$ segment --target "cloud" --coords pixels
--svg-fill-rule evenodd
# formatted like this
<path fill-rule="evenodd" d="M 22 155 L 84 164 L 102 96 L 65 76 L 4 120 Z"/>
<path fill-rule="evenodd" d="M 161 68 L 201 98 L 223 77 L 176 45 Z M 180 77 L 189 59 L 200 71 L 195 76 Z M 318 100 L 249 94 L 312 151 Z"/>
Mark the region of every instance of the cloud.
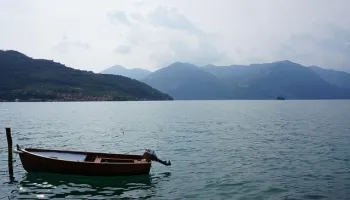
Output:
<path fill-rule="evenodd" d="M 212 63 L 217 63 L 227 58 L 225 52 L 220 51 L 211 43 L 201 39 L 197 39 L 199 40 L 193 44 L 187 39 L 182 38 L 178 38 L 171 41 L 166 51 L 161 52 L 157 52 L 151 55 L 150 54 L 150 58 L 155 61 L 158 68 L 164 67 L 174 62 L 186 62 L 195 64 L 201 66 L 206 65 Z"/>
<path fill-rule="evenodd" d="M 65 53 L 71 50 L 85 50 L 90 49 L 90 45 L 87 43 L 76 40 L 70 40 L 67 36 L 63 36 L 61 41 L 53 47 L 54 50 L 59 52 L 61 53 Z"/>
<path fill-rule="evenodd" d="M 145 18 L 139 13 L 133 12 L 134 13 L 130 13 L 130 16 L 133 20 L 138 22 L 141 23 L 145 22 Z"/>
<path fill-rule="evenodd" d="M 185 16 L 179 12 L 176 8 L 170 7 L 159 6 L 145 14 L 146 18 L 145 19 L 141 13 L 133 12 L 120 14 L 118 11 L 118 20 L 121 15 L 123 20 L 129 18 L 139 23 L 128 23 L 127 30 L 124 37 L 119 41 L 123 44 L 114 49 L 114 52 L 120 54 L 125 54 L 129 53 L 131 48 L 133 49 L 133 53 L 141 52 L 139 50 L 143 50 L 148 49 L 148 51 L 142 53 L 148 59 L 153 62 L 156 68 L 163 67 L 177 61 L 190 62 L 199 65 L 205 65 L 209 63 L 219 63 L 228 58 L 227 57 L 224 51 L 218 49 L 215 44 L 215 39 L 209 34 L 204 32 Z"/>
<path fill-rule="evenodd" d="M 135 0 L 133 3 L 134 6 L 136 7 L 140 7 L 145 5 L 147 3 L 143 0 Z"/>
<path fill-rule="evenodd" d="M 116 25 L 121 24 L 123 24 L 129 26 L 131 23 L 127 17 L 125 13 L 125 12 L 117 10 L 114 11 L 106 13 L 108 17 L 112 23 Z"/>
<path fill-rule="evenodd" d="M 324 24 L 324 30 L 322 36 L 318 34 L 313 33 L 295 34 L 290 37 L 281 47 L 276 55 L 276 56 L 281 57 L 299 62 L 306 65 L 316 65 L 328 67 L 338 66 L 339 68 L 350 67 L 350 46 L 345 44 L 350 40 L 350 31 L 344 29 L 340 27 L 333 24 Z"/>
<path fill-rule="evenodd" d="M 128 45 L 119 45 L 114 51 L 114 52 L 122 54 L 126 54 L 130 53 L 131 49 L 132 48 Z"/>
<path fill-rule="evenodd" d="M 33 0 L 29 3 L 22 4 L 4 1 L 0 1 L 0 27 L 7 27 L 1 30 L 0 44 L 2 48 L 18 50 L 38 58 L 50 58 L 72 66 L 78 66 L 84 69 L 90 68 L 101 71 L 97 66 L 107 66 L 117 64 L 128 66 L 142 66 L 150 68 L 177 60 L 184 60 L 199 64 L 203 63 L 216 65 L 247 64 L 254 62 L 272 62 L 278 60 L 290 60 L 307 65 L 317 65 L 322 67 L 335 68 L 341 66 L 349 68 L 350 28 L 350 0 L 331 1 L 327 0 L 296 0 L 290 1 L 270 0 L 266 1 L 246 0 L 242 1 L 222 0 L 201 0 L 198 7 L 198 2 L 182 0 L 132 0 L 121 3 L 117 1 L 107 1 L 103 4 L 95 1 L 76 0 L 76 1 L 62 0 L 58 2 Z M 66 32 L 70 38 L 61 38 Z M 27 37 L 21 37 L 25 31 Z M 56 9 L 45 9 L 52 6 Z"/>
<path fill-rule="evenodd" d="M 203 32 L 194 25 L 186 16 L 182 14 L 175 8 L 167 8 L 163 6 L 159 6 L 148 15 L 148 18 L 151 24 L 155 27 L 160 27 L 177 30 L 185 31 L 191 33 L 198 34 L 202 34 Z"/>

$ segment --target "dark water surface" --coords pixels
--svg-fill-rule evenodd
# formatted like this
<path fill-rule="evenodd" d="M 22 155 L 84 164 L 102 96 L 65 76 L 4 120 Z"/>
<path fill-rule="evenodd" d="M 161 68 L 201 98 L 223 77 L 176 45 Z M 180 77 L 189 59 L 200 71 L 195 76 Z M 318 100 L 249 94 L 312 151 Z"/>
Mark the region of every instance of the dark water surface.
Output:
<path fill-rule="evenodd" d="M 6 126 L 12 127 L 14 144 L 19 144 L 28 147 L 40 147 L 79 150 L 131 153 L 143 153 L 144 148 L 153 148 L 161 159 L 170 159 L 173 166 L 167 167 L 154 162 L 150 176 L 98 178 L 26 173 L 23 169 L 17 154 L 15 158 L 15 183 L 8 183 L 6 136 L 2 133 L 0 140 L 0 199 L 57 199 L 61 198 L 72 199 L 169 199 L 350 199 L 350 101 L 176 101 L 172 102 L 95 102 L 73 103 L 0 103 L 0 132 L 3 133 Z"/>

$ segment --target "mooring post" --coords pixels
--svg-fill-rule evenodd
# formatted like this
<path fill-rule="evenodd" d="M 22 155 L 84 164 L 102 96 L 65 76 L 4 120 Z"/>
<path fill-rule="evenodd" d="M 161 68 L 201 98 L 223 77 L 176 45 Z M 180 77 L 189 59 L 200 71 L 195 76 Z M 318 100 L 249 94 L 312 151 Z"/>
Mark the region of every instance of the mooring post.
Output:
<path fill-rule="evenodd" d="M 8 145 L 8 167 L 9 171 L 10 181 L 13 181 L 14 180 L 13 171 L 13 152 L 12 143 L 11 128 L 5 128 L 6 130 L 6 134 Z"/>

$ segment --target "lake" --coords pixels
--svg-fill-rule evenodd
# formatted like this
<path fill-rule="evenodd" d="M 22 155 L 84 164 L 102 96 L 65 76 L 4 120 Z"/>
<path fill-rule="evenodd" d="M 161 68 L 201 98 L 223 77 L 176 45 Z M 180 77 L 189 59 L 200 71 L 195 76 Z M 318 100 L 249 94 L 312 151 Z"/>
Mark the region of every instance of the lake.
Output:
<path fill-rule="evenodd" d="M 179 101 L 157 102 L 58 102 L 36 103 L 0 103 L 0 174 L 0 199 L 110 199 L 287 199 L 350 199 L 350 101 L 335 101 Z M 14 145 L 18 144 L 24 147 L 38 147 L 93 151 L 100 151 L 142 154 L 145 148 L 152 148 L 161 159 L 170 160 L 173 164 L 169 167 L 154 163 L 149 176 L 98 178 L 26 173 L 22 167 L 18 155 L 14 155 L 16 162 L 14 163 L 15 183 L 9 183 L 7 164 L 7 146 L 4 127 L 11 127 Z"/>

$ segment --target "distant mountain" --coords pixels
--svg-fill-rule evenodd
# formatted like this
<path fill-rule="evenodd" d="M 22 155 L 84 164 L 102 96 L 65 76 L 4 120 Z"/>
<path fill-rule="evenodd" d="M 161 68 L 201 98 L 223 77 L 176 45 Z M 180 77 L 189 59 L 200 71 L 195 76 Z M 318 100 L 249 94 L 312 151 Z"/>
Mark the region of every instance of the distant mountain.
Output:
<path fill-rule="evenodd" d="M 350 89 L 350 74 L 345 72 L 332 70 L 320 68 L 321 67 L 311 66 L 310 68 L 323 79 L 329 83 L 333 85 L 335 85 L 341 88 Z"/>
<path fill-rule="evenodd" d="M 348 73 L 302 66 L 302 65 L 286 60 L 277 62 L 269 63 L 245 65 L 218 66 L 210 65 L 199 67 L 185 63 L 176 63 L 152 73 L 144 79 L 142 81 L 161 91 L 169 94 L 176 99 L 274 99 L 278 98 L 295 99 L 341 99 L 350 98 L 350 78 Z"/>
<path fill-rule="evenodd" d="M 201 68 L 203 69 L 203 70 L 212 74 L 221 79 L 230 79 L 233 77 L 242 75 L 240 74 L 242 73 L 246 73 L 247 69 L 245 65 L 237 65 L 223 66 L 207 65 Z"/>
<path fill-rule="evenodd" d="M 176 62 L 167 67 L 161 69 L 151 74 L 141 81 L 146 83 L 159 90 L 172 95 L 176 99 L 186 100 L 211 99 L 229 99 L 231 98 L 229 93 L 221 82 L 219 78 L 205 71 L 194 65 L 186 63 Z"/>
<path fill-rule="evenodd" d="M 108 74 L 119 75 L 127 77 L 138 80 L 140 80 L 144 78 L 150 74 L 151 72 L 147 70 L 138 68 L 129 69 L 125 68 L 124 67 L 119 65 L 115 65 L 102 71 L 101 73 L 104 74 Z"/>
<path fill-rule="evenodd" d="M 289 61 L 281 61 L 279 62 L 269 63 L 252 65 L 248 66 L 247 73 L 242 76 L 237 80 L 237 84 L 235 86 L 240 93 L 237 93 L 237 98 L 246 98 L 246 95 L 256 98 L 262 98 L 267 99 L 274 98 L 277 96 L 282 96 L 288 99 L 335 99 L 350 98 L 350 92 L 331 84 L 324 80 L 309 68 Z M 242 88 L 242 84 L 250 89 Z"/>
<path fill-rule="evenodd" d="M 169 95 L 162 93 L 146 84 L 126 77 L 112 75 L 96 74 L 92 72 L 77 70 L 49 60 L 39 59 L 34 59 L 16 51 L 0 51 L 0 101 L 12 101 L 16 99 L 27 101 L 77 101 L 116 100 L 169 100 L 173 99 Z"/>

